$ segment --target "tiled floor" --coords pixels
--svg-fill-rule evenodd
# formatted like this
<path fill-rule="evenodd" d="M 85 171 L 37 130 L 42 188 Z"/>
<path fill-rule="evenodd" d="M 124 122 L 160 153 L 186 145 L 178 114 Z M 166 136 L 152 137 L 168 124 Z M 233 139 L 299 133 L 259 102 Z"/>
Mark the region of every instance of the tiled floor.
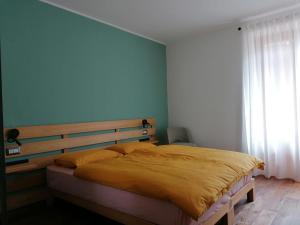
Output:
<path fill-rule="evenodd" d="M 246 199 L 244 199 L 235 207 L 236 219 L 236 225 L 300 225 L 300 183 L 296 183 L 290 180 L 280 180 L 272 179 L 268 180 L 262 177 L 258 177 L 256 180 L 256 200 L 252 203 L 246 203 Z M 30 208 L 17 211 L 10 215 L 9 224 L 10 225 L 77 225 L 118 224 L 81 208 L 57 200 L 53 207 L 47 207 L 43 204 L 35 205 Z"/>

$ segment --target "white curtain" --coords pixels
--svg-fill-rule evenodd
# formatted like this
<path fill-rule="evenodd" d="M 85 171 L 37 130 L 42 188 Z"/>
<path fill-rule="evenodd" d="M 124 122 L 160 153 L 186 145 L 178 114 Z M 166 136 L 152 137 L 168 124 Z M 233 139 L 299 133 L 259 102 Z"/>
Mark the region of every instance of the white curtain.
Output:
<path fill-rule="evenodd" d="M 244 117 L 243 142 L 244 150 L 250 154 L 258 157 L 265 161 L 266 165 L 264 173 L 266 177 L 290 178 L 300 182 L 300 16 L 296 13 L 291 15 L 287 15 L 263 21 L 247 24 L 243 30 L 244 55 L 243 100 Z"/>

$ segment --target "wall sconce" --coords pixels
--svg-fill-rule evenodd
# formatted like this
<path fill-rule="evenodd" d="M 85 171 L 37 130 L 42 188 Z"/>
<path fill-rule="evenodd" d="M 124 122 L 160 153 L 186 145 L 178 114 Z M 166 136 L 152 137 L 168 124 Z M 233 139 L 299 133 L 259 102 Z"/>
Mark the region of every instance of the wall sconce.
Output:
<path fill-rule="evenodd" d="M 143 128 L 151 128 L 152 127 L 151 124 L 146 120 L 148 119 L 144 119 L 143 118 L 142 123 Z"/>
<path fill-rule="evenodd" d="M 17 140 L 19 139 L 17 139 L 20 133 L 18 129 L 12 129 L 8 130 L 6 135 L 7 137 L 7 142 L 10 143 L 16 142 L 19 145 L 17 146 L 21 146 L 21 143 Z"/>

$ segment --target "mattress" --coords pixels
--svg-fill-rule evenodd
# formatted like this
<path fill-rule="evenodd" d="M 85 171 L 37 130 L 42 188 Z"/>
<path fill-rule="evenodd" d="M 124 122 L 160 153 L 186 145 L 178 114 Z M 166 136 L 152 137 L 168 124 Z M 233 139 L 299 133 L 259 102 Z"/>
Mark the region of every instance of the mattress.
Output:
<path fill-rule="evenodd" d="M 231 196 L 238 192 L 242 187 L 251 181 L 251 176 L 245 176 L 238 182 L 203 214 L 197 221 L 192 219 L 179 208 L 170 202 L 148 197 L 107 186 L 77 178 L 73 174 L 74 170 L 53 165 L 47 167 L 47 178 L 48 186 L 53 189 L 62 192 L 73 195 L 109 208 L 132 215 L 150 222 L 161 225 L 200 225 L 206 221 L 225 204 L 229 201 Z"/>

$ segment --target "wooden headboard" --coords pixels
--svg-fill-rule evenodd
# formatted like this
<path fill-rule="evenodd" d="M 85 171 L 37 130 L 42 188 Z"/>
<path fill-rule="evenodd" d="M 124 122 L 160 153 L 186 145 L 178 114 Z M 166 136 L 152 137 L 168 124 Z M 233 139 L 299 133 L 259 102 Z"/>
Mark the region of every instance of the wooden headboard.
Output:
<path fill-rule="evenodd" d="M 54 159 L 60 154 L 70 151 L 105 147 L 123 141 L 145 141 L 153 143 L 157 142 L 155 135 L 155 124 L 156 122 L 154 118 L 145 118 L 150 125 L 145 128 L 142 125 L 142 119 L 92 122 L 71 124 L 43 125 L 22 127 L 4 128 L 4 139 L 7 140 L 7 133 L 12 129 L 17 129 L 19 133 L 18 139 L 21 143 L 21 150 L 19 154 L 13 155 L 6 155 L 6 161 L 15 161 L 20 159 L 27 160 L 29 162 L 14 165 L 6 166 L 7 182 L 7 189 L 9 193 L 13 193 L 8 199 L 8 208 L 12 209 L 45 199 L 47 195 L 45 172 L 44 168 L 53 163 Z M 6 143 L 5 148 L 13 148 L 17 146 L 16 144 Z M 33 188 L 38 186 L 43 188 Z M 15 194 L 13 192 L 21 193 Z"/>
<path fill-rule="evenodd" d="M 46 125 L 39 126 L 17 127 L 20 133 L 19 134 L 18 139 L 22 144 L 20 153 L 15 155 L 6 155 L 6 159 L 28 158 L 30 162 L 6 167 L 6 173 L 22 172 L 28 170 L 42 168 L 50 164 L 57 155 L 68 151 L 73 148 L 103 144 L 110 145 L 119 141 L 132 139 L 137 140 L 142 140 L 148 137 L 150 142 L 156 142 L 155 135 L 155 119 L 151 118 L 145 118 L 152 127 L 144 128 L 142 126 L 142 119 L 94 122 L 70 124 Z M 13 128 L 4 128 L 5 140 L 7 139 L 7 132 Z M 5 148 L 11 148 L 17 145 L 7 143 Z M 50 154 L 50 156 L 45 156 L 45 154 Z"/>

